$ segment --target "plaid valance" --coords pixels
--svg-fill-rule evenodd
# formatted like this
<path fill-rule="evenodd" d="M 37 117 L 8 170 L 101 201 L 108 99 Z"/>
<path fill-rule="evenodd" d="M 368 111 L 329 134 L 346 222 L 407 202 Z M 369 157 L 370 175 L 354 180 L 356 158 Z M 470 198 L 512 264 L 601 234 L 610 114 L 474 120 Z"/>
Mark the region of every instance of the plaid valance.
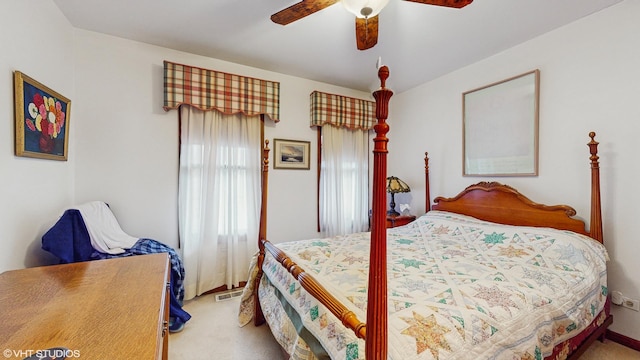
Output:
<path fill-rule="evenodd" d="M 205 111 L 214 109 L 226 114 L 243 113 L 250 116 L 261 114 L 266 114 L 275 122 L 279 122 L 279 97 L 280 83 L 220 72 L 164 61 L 164 110 L 176 109 L 184 103 Z"/>
<path fill-rule="evenodd" d="M 326 122 L 337 127 L 346 127 L 352 129 L 360 129 L 367 130 L 372 129 L 377 122 L 375 108 L 375 102 L 316 91 L 313 91 L 310 95 L 311 100 L 310 113 L 312 127 L 317 126 L 323 126 Z"/>

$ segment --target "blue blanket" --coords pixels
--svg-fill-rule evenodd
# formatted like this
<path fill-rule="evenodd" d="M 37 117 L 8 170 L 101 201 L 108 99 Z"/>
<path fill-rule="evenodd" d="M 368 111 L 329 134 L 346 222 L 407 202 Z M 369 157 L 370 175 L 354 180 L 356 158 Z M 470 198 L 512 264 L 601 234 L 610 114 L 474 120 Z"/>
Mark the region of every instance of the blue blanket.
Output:
<path fill-rule="evenodd" d="M 185 271 L 181 259 L 174 249 L 155 240 L 146 238 L 139 239 L 132 248 L 127 249 L 125 253 L 115 255 L 98 252 L 92 246 L 85 224 L 79 211 L 75 209 L 67 209 L 56 224 L 42 236 L 42 248 L 61 259 L 61 263 L 68 263 L 137 255 L 160 253 L 168 253 L 170 258 L 171 266 L 170 317 L 174 319 L 174 326 L 184 324 L 192 316 L 182 309 L 182 305 L 184 298 L 184 282 Z"/>
<path fill-rule="evenodd" d="M 146 238 L 141 238 L 136 242 L 132 248 L 128 249 L 122 254 L 108 254 L 95 251 L 92 254 L 92 259 L 106 259 L 126 256 L 152 254 L 157 253 L 168 253 L 170 258 L 171 266 L 171 280 L 170 303 L 170 316 L 178 321 L 184 323 L 189 320 L 191 316 L 187 312 L 182 309 L 182 303 L 184 299 L 184 288 L 183 284 L 185 273 L 181 260 L 174 249 L 155 240 Z"/>

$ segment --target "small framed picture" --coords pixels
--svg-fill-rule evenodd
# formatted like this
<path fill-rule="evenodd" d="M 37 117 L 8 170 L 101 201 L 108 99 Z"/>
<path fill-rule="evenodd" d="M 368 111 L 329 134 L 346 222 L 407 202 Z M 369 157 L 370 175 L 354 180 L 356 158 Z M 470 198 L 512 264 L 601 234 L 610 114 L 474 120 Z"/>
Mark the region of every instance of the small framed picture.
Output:
<path fill-rule="evenodd" d="M 274 169 L 295 169 L 310 170 L 310 141 L 303 141 L 280 139 L 274 139 Z"/>
<path fill-rule="evenodd" d="M 71 101 L 62 95 L 19 71 L 14 71 L 15 127 L 15 154 L 19 156 L 66 161 L 68 154 L 69 122 Z"/>

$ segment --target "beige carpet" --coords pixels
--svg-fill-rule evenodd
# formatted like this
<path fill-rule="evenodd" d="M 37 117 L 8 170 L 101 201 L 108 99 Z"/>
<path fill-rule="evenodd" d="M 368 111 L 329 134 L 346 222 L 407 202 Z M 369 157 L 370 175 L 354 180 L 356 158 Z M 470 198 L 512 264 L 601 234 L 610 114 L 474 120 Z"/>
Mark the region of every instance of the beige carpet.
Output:
<path fill-rule="evenodd" d="M 604 343 L 597 341 L 590 346 L 586 353 L 581 356 L 579 360 L 609 360 L 607 359 L 616 360 L 640 360 L 640 352 L 634 350 L 606 339 Z"/>
<path fill-rule="evenodd" d="M 239 297 L 226 301 L 216 302 L 214 295 L 205 295 L 185 303 L 183 308 L 193 316 L 182 332 L 170 334 L 169 343 L 169 359 L 174 360 L 246 360 L 275 360 L 283 358 L 280 348 L 266 325 L 256 327 L 250 324 L 242 328 L 238 326 L 237 316 L 239 305 Z M 596 341 L 579 360 L 640 360 L 640 353 L 608 340 L 603 343 Z"/>
<path fill-rule="evenodd" d="M 193 316 L 180 333 L 171 333 L 169 339 L 169 360 L 242 360 L 246 359 L 265 360 L 277 360 L 283 357 L 279 346 L 271 334 L 269 329 L 266 325 L 255 327 L 252 323 L 240 328 L 238 324 L 239 297 L 216 303 L 214 295 L 205 295 L 184 303 L 183 308 Z"/>

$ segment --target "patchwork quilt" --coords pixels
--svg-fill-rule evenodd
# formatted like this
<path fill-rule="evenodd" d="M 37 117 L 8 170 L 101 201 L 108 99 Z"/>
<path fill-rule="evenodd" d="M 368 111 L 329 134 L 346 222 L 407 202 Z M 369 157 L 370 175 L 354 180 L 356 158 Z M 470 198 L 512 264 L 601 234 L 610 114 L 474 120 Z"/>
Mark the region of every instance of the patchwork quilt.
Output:
<path fill-rule="evenodd" d="M 554 346 L 576 335 L 591 323 L 604 306 L 607 293 L 606 263 L 608 256 L 603 245 L 585 236 L 571 232 L 552 229 L 501 225 L 447 212 L 431 211 L 408 225 L 388 230 L 387 243 L 389 317 L 388 321 L 389 359 L 405 360 L 462 359 L 541 359 L 551 354 Z M 263 267 L 265 288 L 260 294 L 265 316 L 276 311 L 279 323 L 284 323 L 290 335 L 292 327 L 308 345 L 304 350 L 313 352 L 305 358 L 364 359 L 364 341 L 358 338 L 313 297 L 275 260 L 267 253 Z M 281 243 L 276 245 L 362 320 L 366 319 L 369 248 L 370 233 L 359 233 L 327 239 L 315 239 Z M 252 289 L 245 289 L 245 300 L 241 306 L 241 324 L 246 323 L 253 306 L 247 306 Z M 285 310 L 272 310 L 277 305 Z"/>

